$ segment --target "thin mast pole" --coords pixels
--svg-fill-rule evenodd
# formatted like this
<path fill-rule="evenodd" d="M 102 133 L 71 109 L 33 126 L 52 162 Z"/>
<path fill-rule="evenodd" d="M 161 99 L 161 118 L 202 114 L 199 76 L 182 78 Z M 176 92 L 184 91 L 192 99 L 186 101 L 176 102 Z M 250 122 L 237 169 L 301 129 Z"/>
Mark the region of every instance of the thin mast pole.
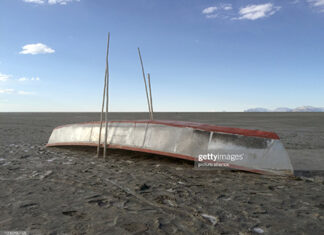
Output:
<path fill-rule="evenodd" d="M 103 116 L 105 101 L 106 92 L 107 76 L 107 71 L 108 67 L 107 64 L 108 58 L 108 54 L 109 38 L 107 42 L 107 46 L 106 63 L 105 74 L 104 85 L 103 94 L 102 105 L 100 119 L 99 137 L 98 141 L 97 152 L 97 157 L 99 157 L 100 150 L 101 138 L 102 128 L 103 120 Z"/>
<path fill-rule="evenodd" d="M 107 52 L 106 65 L 107 70 L 106 81 L 106 104 L 105 121 L 105 135 L 104 150 L 103 155 L 104 159 L 106 158 L 107 140 L 107 136 L 108 136 L 107 132 L 108 126 L 108 112 L 109 96 L 108 92 L 109 82 L 109 74 L 108 57 L 109 50 L 110 36 L 110 31 L 108 34 Z"/>
<path fill-rule="evenodd" d="M 145 87 L 146 94 L 148 106 L 149 111 L 150 115 L 150 119 L 152 120 L 152 116 L 150 104 L 148 93 L 146 80 L 145 75 L 143 63 L 140 51 L 140 48 L 138 48 L 138 51 L 141 64 L 143 76 Z"/>
<path fill-rule="evenodd" d="M 150 77 L 150 73 L 147 74 L 149 89 L 150 100 L 151 112 L 151 120 L 152 120 L 154 119 L 153 114 L 153 108 L 152 95 L 151 86 Z"/>

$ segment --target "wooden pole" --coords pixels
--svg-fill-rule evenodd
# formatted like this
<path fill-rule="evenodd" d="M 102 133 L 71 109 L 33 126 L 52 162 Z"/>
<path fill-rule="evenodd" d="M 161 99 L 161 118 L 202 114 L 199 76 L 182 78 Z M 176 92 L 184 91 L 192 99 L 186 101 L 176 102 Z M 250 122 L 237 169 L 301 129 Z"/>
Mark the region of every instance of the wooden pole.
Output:
<path fill-rule="evenodd" d="M 109 49 L 110 37 L 110 33 L 109 31 L 108 36 L 107 51 L 106 66 L 107 70 L 106 81 L 106 104 L 105 121 L 105 135 L 104 150 L 103 154 L 104 160 L 106 157 L 107 142 L 108 130 L 108 114 L 109 96 L 108 90 L 109 86 L 109 72 L 108 57 Z"/>
<path fill-rule="evenodd" d="M 151 86 L 150 77 L 150 73 L 147 74 L 149 89 L 150 100 L 151 112 L 151 120 L 152 120 L 154 119 L 153 114 L 153 108 L 152 95 Z"/>
<path fill-rule="evenodd" d="M 146 94 L 148 106 L 150 117 L 151 121 L 152 119 L 152 117 L 150 103 L 148 93 L 146 80 L 145 75 L 143 63 L 140 51 L 140 48 L 138 48 L 138 51 L 141 65 L 142 69 L 143 76 L 145 87 Z"/>
<path fill-rule="evenodd" d="M 99 134 L 97 150 L 97 157 L 99 157 L 100 151 L 101 138 L 102 128 L 103 120 L 103 116 L 105 101 L 106 92 L 107 80 L 107 73 L 108 65 L 107 67 L 108 61 L 108 51 L 109 43 L 109 39 L 108 37 L 107 44 L 106 62 L 105 76 L 104 83 L 103 95 L 102 104 L 100 119 L 100 123 Z"/>

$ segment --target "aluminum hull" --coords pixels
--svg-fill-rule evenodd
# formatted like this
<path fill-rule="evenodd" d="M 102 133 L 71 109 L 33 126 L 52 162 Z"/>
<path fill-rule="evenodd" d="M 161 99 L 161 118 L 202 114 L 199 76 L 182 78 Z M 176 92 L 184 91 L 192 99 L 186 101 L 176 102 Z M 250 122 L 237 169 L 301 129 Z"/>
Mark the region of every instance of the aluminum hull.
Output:
<path fill-rule="evenodd" d="M 222 156 L 226 155 L 237 156 L 241 155 L 242 159 L 233 161 L 224 159 L 204 160 L 206 162 L 226 163 L 229 168 L 264 174 L 287 175 L 293 175 L 293 169 L 288 155 L 284 147 L 279 138 L 275 133 L 256 130 L 250 130 L 235 128 L 221 127 L 199 123 L 172 121 L 112 121 L 108 123 L 108 136 L 107 143 L 109 148 L 123 149 L 158 154 L 199 162 L 203 156 Z M 90 122 L 88 123 L 72 124 L 58 127 L 54 129 L 51 135 L 47 146 L 84 145 L 91 146 L 98 146 L 100 122 Z M 103 128 L 101 140 L 104 140 L 105 132 Z"/>

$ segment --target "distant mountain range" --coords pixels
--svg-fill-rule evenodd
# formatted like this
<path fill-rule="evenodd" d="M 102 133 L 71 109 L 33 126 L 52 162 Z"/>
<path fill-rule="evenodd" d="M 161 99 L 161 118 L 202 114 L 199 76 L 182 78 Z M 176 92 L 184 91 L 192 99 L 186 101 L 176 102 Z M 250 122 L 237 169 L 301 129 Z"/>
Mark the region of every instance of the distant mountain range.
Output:
<path fill-rule="evenodd" d="M 324 112 L 324 108 L 318 107 L 306 106 L 302 106 L 293 109 L 284 107 L 277 108 L 273 110 L 268 109 L 264 108 L 253 108 L 245 110 L 243 111 L 246 112 Z"/>

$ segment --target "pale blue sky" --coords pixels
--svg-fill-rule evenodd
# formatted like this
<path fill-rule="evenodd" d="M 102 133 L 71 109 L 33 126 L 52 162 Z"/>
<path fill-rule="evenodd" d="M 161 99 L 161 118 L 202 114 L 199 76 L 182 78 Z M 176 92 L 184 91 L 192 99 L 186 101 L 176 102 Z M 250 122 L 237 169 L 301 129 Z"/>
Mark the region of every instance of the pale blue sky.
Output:
<path fill-rule="evenodd" d="M 275 1 L 251 0 L 224 1 L 213 0 L 74 0 L 0 0 L 0 111 L 100 111 L 105 65 L 105 56 L 107 32 L 111 31 L 110 64 L 110 103 L 111 111 L 147 111 L 144 86 L 136 47 L 141 48 L 146 72 L 151 72 L 154 107 L 155 111 L 241 111 L 254 107 L 274 108 L 279 107 L 295 107 L 305 105 L 324 107 L 324 0 Z"/>

